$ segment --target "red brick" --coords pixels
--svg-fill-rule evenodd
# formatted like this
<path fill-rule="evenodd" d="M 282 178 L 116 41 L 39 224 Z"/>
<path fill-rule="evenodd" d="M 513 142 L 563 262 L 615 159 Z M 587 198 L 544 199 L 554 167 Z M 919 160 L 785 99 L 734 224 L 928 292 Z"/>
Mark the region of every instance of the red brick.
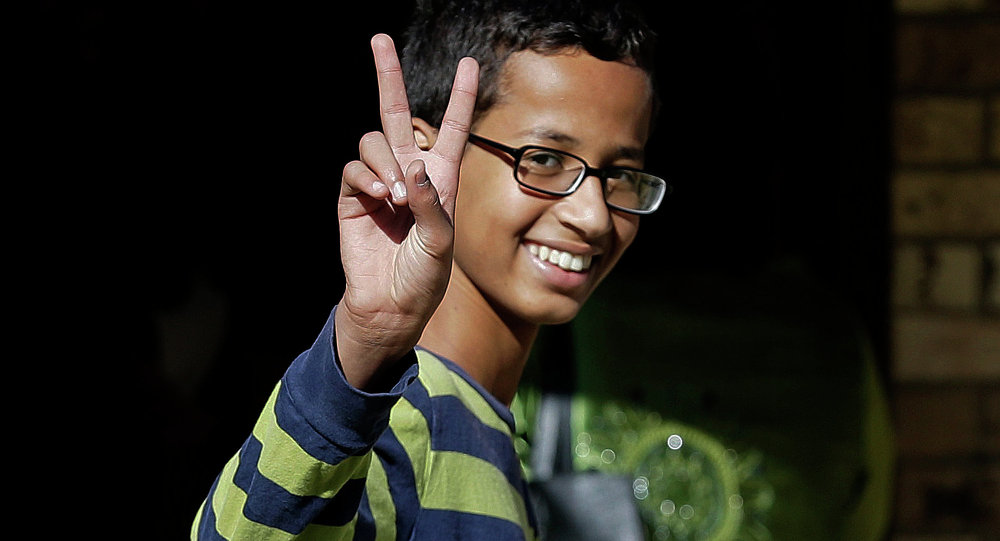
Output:
<path fill-rule="evenodd" d="M 986 300 L 987 308 L 993 312 L 1000 314 L 1000 242 L 993 242 L 987 249 L 987 256 L 989 259 L 992 270 L 992 274 L 990 278 L 990 283 L 986 284 Z"/>
<path fill-rule="evenodd" d="M 898 245 L 894 250 L 894 260 L 892 276 L 892 302 L 897 307 L 910 308 L 920 306 L 924 300 L 926 285 L 928 278 L 928 269 L 924 249 L 919 245 L 911 243 Z"/>
<path fill-rule="evenodd" d="M 953 12 L 976 11 L 982 9 L 985 4 L 985 0 L 895 0 L 894 7 L 897 13 L 912 14 L 945 13 Z"/>
<path fill-rule="evenodd" d="M 962 317 L 937 314 L 896 314 L 893 318 L 892 344 L 895 378 L 901 381 L 966 381 L 979 382 L 1000 380 L 1000 325 L 995 318 L 966 316 Z"/>
<path fill-rule="evenodd" d="M 984 449 L 989 453 L 996 455 L 1000 455 L 1000 390 L 996 390 L 984 396 L 982 409 L 983 413 Z"/>
<path fill-rule="evenodd" d="M 948 457 L 971 455 L 980 450 L 982 440 L 980 410 L 980 395 L 977 388 L 972 386 L 949 387 L 945 386 L 905 386 L 897 391 L 895 399 L 897 440 L 900 456 L 905 458 Z"/>
<path fill-rule="evenodd" d="M 994 97 L 991 102 L 991 117 L 990 124 L 991 128 L 990 145 L 990 156 L 993 160 L 1000 161 L 1000 97 Z"/>
<path fill-rule="evenodd" d="M 1000 22 L 992 20 L 969 19 L 965 21 L 931 21 L 923 19 L 906 21 L 899 24 L 896 34 L 896 59 L 898 88 L 903 91 L 913 91 L 990 90 L 1000 86 Z"/>
<path fill-rule="evenodd" d="M 982 156 L 986 107 L 983 100 L 975 97 L 934 97 L 899 98 L 893 108 L 895 160 L 904 165 L 924 165 L 975 164 L 981 162 Z"/>
<path fill-rule="evenodd" d="M 988 541 L 975 534 L 945 533 L 929 534 L 924 533 L 920 534 L 897 534 L 891 541 Z"/>
<path fill-rule="evenodd" d="M 932 306 L 969 311 L 973 311 L 979 308 L 982 285 L 982 267 L 983 257 L 977 245 L 971 243 L 943 242 L 933 247 L 934 263 L 929 273 L 929 301 Z"/>
<path fill-rule="evenodd" d="M 901 465 L 897 486 L 896 509 L 896 530 L 910 534 L 939 535 L 930 539 L 949 539 L 948 535 L 970 535 L 974 539 L 993 541 L 994 537 L 982 537 L 984 532 L 996 531 L 997 521 L 1000 515 L 997 511 L 997 495 L 1000 491 L 1000 467 L 995 461 L 987 465 L 977 461 L 960 460 L 956 461 L 927 463 L 915 462 L 905 462 Z"/>
<path fill-rule="evenodd" d="M 896 174 L 892 187 L 893 227 L 896 235 L 919 236 L 957 236 L 969 238 L 991 237 L 1000 234 L 1000 175 L 1000 170 L 982 169 L 960 172 L 932 171 L 902 171 Z"/>

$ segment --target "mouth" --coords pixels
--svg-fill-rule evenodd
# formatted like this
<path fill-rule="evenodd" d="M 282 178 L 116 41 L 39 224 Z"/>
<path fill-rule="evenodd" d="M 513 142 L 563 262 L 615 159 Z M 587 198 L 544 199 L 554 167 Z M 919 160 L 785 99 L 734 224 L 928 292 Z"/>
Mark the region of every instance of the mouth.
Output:
<path fill-rule="evenodd" d="M 586 272 L 591 266 L 593 260 L 593 256 L 588 254 L 576 254 L 566 251 L 558 250 L 544 245 L 534 244 L 527 244 L 529 252 L 541 261 L 558 267 L 563 270 L 570 272 Z"/>

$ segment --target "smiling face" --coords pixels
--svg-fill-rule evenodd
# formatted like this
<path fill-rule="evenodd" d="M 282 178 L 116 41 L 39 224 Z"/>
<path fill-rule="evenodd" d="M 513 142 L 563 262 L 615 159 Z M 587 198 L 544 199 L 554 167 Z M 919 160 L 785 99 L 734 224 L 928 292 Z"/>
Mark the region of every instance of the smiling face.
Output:
<path fill-rule="evenodd" d="M 510 157 L 470 144 L 463 160 L 456 212 L 456 243 L 452 287 L 480 295 L 503 318 L 533 325 L 563 323 L 573 318 L 601 280 L 607 275 L 636 236 L 639 217 L 607 208 L 598 178 L 588 178 L 576 192 L 561 199 L 536 193 L 515 183 Z M 478 119 L 473 132 L 512 147 L 534 144 L 560 149 L 584 158 L 593 168 L 614 165 L 642 167 L 642 150 L 648 138 L 652 108 L 652 88 L 647 72 L 625 63 L 602 61 L 582 52 L 543 55 L 526 50 L 512 55 L 506 62 L 500 100 Z"/>

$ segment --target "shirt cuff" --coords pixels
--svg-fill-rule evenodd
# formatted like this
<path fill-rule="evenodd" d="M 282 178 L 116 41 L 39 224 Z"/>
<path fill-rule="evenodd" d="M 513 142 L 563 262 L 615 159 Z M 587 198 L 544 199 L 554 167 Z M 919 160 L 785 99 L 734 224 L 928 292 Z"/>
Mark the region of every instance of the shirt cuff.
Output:
<path fill-rule="evenodd" d="M 310 349 L 299 355 L 286 372 L 282 381 L 284 390 L 295 410 L 320 436 L 337 446 L 341 451 L 351 455 L 362 454 L 368 450 L 388 427 L 389 412 L 418 374 L 416 353 L 412 350 L 398 362 L 397 371 L 401 376 L 389 391 L 377 393 L 365 392 L 350 385 L 344 375 L 336 350 L 335 324 L 335 307 L 315 342 Z"/>

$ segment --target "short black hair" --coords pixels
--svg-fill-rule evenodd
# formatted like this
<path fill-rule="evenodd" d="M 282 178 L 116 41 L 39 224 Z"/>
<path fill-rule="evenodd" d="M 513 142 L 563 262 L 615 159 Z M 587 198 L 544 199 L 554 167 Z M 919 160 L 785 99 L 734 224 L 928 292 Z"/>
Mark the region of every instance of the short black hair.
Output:
<path fill-rule="evenodd" d="M 418 0 L 413 17 L 404 37 L 405 41 L 401 60 L 412 114 L 436 126 L 440 125 L 448 102 L 455 68 L 462 57 L 471 56 L 480 63 L 480 83 L 475 118 L 487 111 L 497 101 L 504 64 L 511 54 L 525 50 L 543 54 L 553 54 L 580 48 L 596 58 L 611 61 L 626 61 L 646 71 L 654 83 L 654 51 L 656 35 L 646 23 L 638 5 L 626 0 Z"/>

